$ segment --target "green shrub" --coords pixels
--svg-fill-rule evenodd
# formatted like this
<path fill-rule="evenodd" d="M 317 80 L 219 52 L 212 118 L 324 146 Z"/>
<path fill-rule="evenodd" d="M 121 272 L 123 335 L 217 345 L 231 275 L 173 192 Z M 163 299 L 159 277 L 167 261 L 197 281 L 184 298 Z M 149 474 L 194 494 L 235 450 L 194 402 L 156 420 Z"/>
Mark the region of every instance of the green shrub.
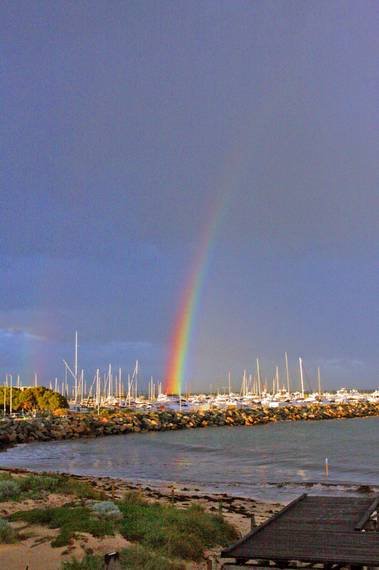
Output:
<path fill-rule="evenodd" d="M 69 544 L 77 533 L 89 533 L 96 537 L 110 535 L 114 535 L 116 527 L 114 521 L 104 519 L 100 520 L 92 514 L 88 508 L 82 507 L 76 507 L 64 506 L 55 508 L 35 509 L 27 511 L 21 511 L 11 515 L 11 520 L 22 520 L 31 524 L 39 524 L 48 526 L 50 528 L 58 528 L 60 531 L 57 537 L 51 543 L 52 546 L 57 547 Z"/>
<path fill-rule="evenodd" d="M 102 558 L 97 556 L 96 557 L 91 555 L 86 555 L 81 561 L 77 561 L 75 558 L 70 561 L 63 562 L 62 567 L 61 565 L 62 570 L 104 570 L 104 563 Z"/>
<path fill-rule="evenodd" d="M 103 501 L 101 502 L 93 503 L 90 508 L 93 513 L 99 517 L 104 517 L 107 519 L 119 520 L 122 518 L 122 514 L 120 510 L 116 504 L 111 501 Z"/>
<path fill-rule="evenodd" d="M 99 491 L 92 487 L 89 483 L 78 480 L 62 475 L 57 476 L 58 480 L 58 487 L 56 492 L 63 494 L 70 494 L 75 496 L 81 499 L 92 499 L 96 500 L 103 498 L 103 493 Z"/>
<path fill-rule="evenodd" d="M 59 482 L 58 478 L 49 476 L 42 476 L 30 475 L 30 476 L 19 478 L 19 484 L 22 492 L 28 492 L 39 495 L 42 491 L 46 491 L 51 492 L 56 491 L 59 485 Z"/>
<path fill-rule="evenodd" d="M 172 560 L 160 554 L 146 548 L 140 545 L 134 545 L 122 551 L 120 559 L 121 563 L 121 568 L 125 570 L 184 570 L 185 568 L 184 564 L 179 561 Z"/>
<path fill-rule="evenodd" d="M 120 565 L 123 570 L 185 570 L 185 566 L 178 561 L 174 561 L 143 547 L 139 545 L 134 545 L 122 551 L 120 557 Z M 62 570 L 103 570 L 104 566 L 103 558 L 99 556 L 87 555 L 80 561 L 73 559 L 62 564 Z"/>
<path fill-rule="evenodd" d="M 0 501 L 4 501 L 8 499 L 15 498 L 20 492 L 20 488 L 19 484 L 11 479 L 2 479 L 4 480 L 0 480 Z"/>
<path fill-rule="evenodd" d="M 173 557 L 197 561 L 201 560 L 203 555 L 205 545 L 196 533 L 187 533 L 173 529 L 168 530 L 166 536 L 166 544 L 164 547 L 164 551 L 168 554 Z"/>
<path fill-rule="evenodd" d="M 22 493 L 26 494 L 35 498 L 42 496 L 44 492 L 53 492 L 58 494 L 73 495 L 79 498 L 85 498 L 98 499 L 102 498 L 101 493 L 92 488 L 91 484 L 84 482 L 75 480 L 63 475 L 57 475 L 53 476 L 45 475 L 30 475 L 30 476 L 19 478 L 19 483 Z"/>
<path fill-rule="evenodd" d="M 53 411 L 57 409 L 67 409 L 69 405 L 66 398 L 60 394 L 43 386 L 34 387 L 26 388 L 22 390 L 16 387 L 12 387 L 12 409 L 14 412 L 35 410 L 46 411 Z M 10 410 L 10 387 L 5 386 L 0 386 L 0 402 L 6 402 L 6 409 L 8 413 Z"/>
<path fill-rule="evenodd" d="M 12 478 L 12 475 L 7 473 L 0 473 L 0 501 L 10 498 L 18 500 L 22 500 L 25 498 L 38 498 L 42 497 L 47 493 L 54 493 L 66 495 L 73 495 L 79 498 L 97 499 L 101 499 L 103 495 L 97 491 L 88 483 L 71 479 L 66 476 L 60 475 L 53 476 L 45 475 L 30 475 L 23 477 Z"/>
<path fill-rule="evenodd" d="M 12 479 L 12 475 L 10 473 L 6 472 L 0 472 L 0 481 L 6 480 L 10 480 Z"/>
<path fill-rule="evenodd" d="M 10 516 L 10 520 L 14 521 L 21 520 L 33 524 L 50 525 L 53 520 L 53 508 L 37 508 L 26 511 L 19 511 L 14 513 Z M 55 528 L 53 525 L 51 528 Z"/>
<path fill-rule="evenodd" d="M 14 530 L 9 523 L 5 520 L 0 518 L 0 543 L 12 543 L 16 542 L 16 534 Z"/>
<path fill-rule="evenodd" d="M 122 503 L 126 504 L 141 505 L 147 505 L 149 504 L 142 494 L 138 491 L 129 491 L 124 494 L 124 495 L 122 499 Z"/>
<path fill-rule="evenodd" d="M 205 548 L 217 545 L 227 545 L 238 537 L 236 530 L 219 516 L 209 514 L 197 505 L 185 510 L 157 503 L 146 503 L 137 496 L 129 494 L 120 504 L 120 509 L 124 516 L 121 526 L 121 532 L 129 540 L 138 541 L 147 548 L 158 550 L 163 555 L 170 557 L 177 557 L 185 559 L 198 560 L 202 557 Z"/>
<path fill-rule="evenodd" d="M 117 531 L 129 540 L 141 542 L 136 548 L 128 548 L 123 557 L 123 568 L 145 568 L 153 570 L 164 568 L 181 568 L 177 559 L 200 561 L 206 548 L 221 545 L 227 545 L 238 537 L 236 530 L 220 516 L 207 513 L 200 507 L 195 505 L 187 509 L 179 509 L 173 506 L 148 502 L 138 493 L 128 493 L 121 502 L 104 501 L 95 503 L 90 507 L 81 507 L 69 505 L 54 508 L 36 509 L 14 513 L 10 520 L 22 520 L 31 524 L 40 524 L 59 529 L 59 533 L 52 542 L 52 546 L 61 546 L 69 544 L 77 533 L 85 532 L 97 537 L 113 534 Z M 69 479 L 57 476 L 57 483 L 54 478 L 49 478 L 43 483 L 30 479 L 28 485 L 34 487 L 42 486 L 61 489 L 69 484 Z M 95 564 L 91 557 L 79 562 L 73 561 L 69 564 Z"/>

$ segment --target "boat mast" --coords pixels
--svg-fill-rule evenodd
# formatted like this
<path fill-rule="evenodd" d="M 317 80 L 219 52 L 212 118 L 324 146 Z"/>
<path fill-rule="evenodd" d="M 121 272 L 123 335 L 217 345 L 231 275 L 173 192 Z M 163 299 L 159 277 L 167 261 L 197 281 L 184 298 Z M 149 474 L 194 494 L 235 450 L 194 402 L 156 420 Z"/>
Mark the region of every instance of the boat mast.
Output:
<path fill-rule="evenodd" d="M 69 397 L 68 388 L 68 381 L 67 368 L 65 365 L 64 387 L 65 391 L 64 395 L 68 398 Z"/>
<path fill-rule="evenodd" d="M 80 404 L 82 403 L 83 397 L 83 389 L 84 383 L 83 370 L 81 370 L 80 376 L 78 379 L 78 399 Z"/>
<path fill-rule="evenodd" d="M 139 398 L 138 397 L 138 382 L 139 366 L 139 362 L 137 359 L 135 367 L 135 399 Z"/>
<path fill-rule="evenodd" d="M 108 373 L 108 398 L 110 399 L 112 395 L 113 386 L 112 383 L 112 369 L 111 364 L 109 364 Z"/>
<path fill-rule="evenodd" d="M 257 371 L 258 391 L 258 395 L 261 395 L 261 384 L 260 369 L 259 360 L 257 357 L 256 361 Z"/>
<path fill-rule="evenodd" d="M 75 331 L 75 345 L 74 364 L 74 368 L 75 394 L 75 403 L 77 403 L 78 395 L 78 333 L 79 332 Z"/>
<path fill-rule="evenodd" d="M 287 391 L 289 395 L 290 393 L 290 379 L 289 374 L 288 357 L 287 352 L 285 352 L 285 361 L 286 371 L 287 387 Z"/>
<path fill-rule="evenodd" d="M 100 389 L 100 382 L 99 373 L 99 369 L 97 369 L 96 372 L 96 405 L 99 406 L 100 402 L 100 396 L 101 398 Z"/>
<path fill-rule="evenodd" d="M 300 373 L 301 391 L 301 395 L 303 399 L 304 397 L 304 385 L 303 372 L 302 359 L 303 358 L 299 357 L 299 363 Z"/>

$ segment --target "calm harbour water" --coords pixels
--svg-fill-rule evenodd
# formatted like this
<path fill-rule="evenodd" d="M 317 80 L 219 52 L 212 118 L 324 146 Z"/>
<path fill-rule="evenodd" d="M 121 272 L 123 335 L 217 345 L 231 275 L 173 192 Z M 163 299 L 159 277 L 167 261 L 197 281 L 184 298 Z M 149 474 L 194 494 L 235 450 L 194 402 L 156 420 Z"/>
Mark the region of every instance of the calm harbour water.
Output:
<path fill-rule="evenodd" d="M 176 482 L 183 485 L 195 484 L 201 490 L 251 497 L 263 500 L 285 502 L 303 492 L 356 492 L 359 485 L 379 486 L 379 416 L 363 419 L 332 420 L 315 422 L 286 422 L 250 427 L 225 427 L 113 436 L 103 438 L 24 444 L 8 450 L 0 455 L 0 467 L 26 468 L 37 471 L 56 471 L 80 474 L 116 477 L 145 483 Z M 329 478 L 324 475 L 324 461 L 327 456 L 329 463 Z"/>

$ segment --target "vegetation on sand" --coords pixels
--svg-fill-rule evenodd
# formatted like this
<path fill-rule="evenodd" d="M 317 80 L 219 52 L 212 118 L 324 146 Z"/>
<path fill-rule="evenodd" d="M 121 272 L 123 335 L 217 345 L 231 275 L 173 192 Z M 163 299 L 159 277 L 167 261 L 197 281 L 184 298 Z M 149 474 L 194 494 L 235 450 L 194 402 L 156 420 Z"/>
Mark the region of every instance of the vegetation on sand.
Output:
<path fill-rule="evenodd" d="M 9 516 L 10 521 L 22 521 L 26 523 L 47 526 L 58 531 L 50 544 L 55 547 L 65 546 L 82 533 L 88 533 L 96 537 L 110 536 L 119 533 L 135 544 L 123 551 L 120 559 L 121 567 L 127 569 L 142 568 L 148 570 L 182 570 L 184 560 L 202 560 L 206 548 L 228 544 L 238 537 L 236 530 L 219 515 L 209 514 L 200 506 L 195 504 L 186 509 L 181 509 L 171 505 L 147 501 L 137 492 L 127 493 L 121 501 L 98 500 L 104 498 L 88 484 L 63 475 L 42 475 L 14 476 L 3 472 L 0 476 L 0 496 L 4 499 L 40 498 L 52 493 L 60 493 L 72 497 L 71 502 L 59 507 L 38 508 L 16 512 Z M 95 556 L 88 556 L 81 562 L 73 561 L 64 563 L 67 570 L 95 570 L 101 566 L 101 560 Z M 16 535 L 7 521 L 3 521 L 4 535 L 9 541 Z"/>
<path fill-rule="evenodd" d="M 78 507 L 64 506 L 54 508 L 36 509 L 25 511 L 20 511 L 11 515 L 10 520 L 22 520 L 31 524 L 36 524 L 45 525 L 50 528 L 59 529 L 59 533 L 55 539 L 51 542 L 52 546 L 57 547 L 69 544 L 74 537 L 79 533 L 89 533 L 96 537 L 114 535 L 116 528 L 114 521 L 107 519 L 99 519 L 87 507 Z"/>
<path fill-rule="evenodd" d="M 237 538 L 237 531 L 220 516 L 206 513 L 203 508 L 195 504 L 187 509 L 181 509 L 158 503 L 147 503 L 135 493 L 129 493 L 119 504 L 120 509 L 124 516 L 121 526 L 121 532 L 128 540 L 140 542 L 144 547 L 154 550 L 167 557 L 195 560 L 201 560 L 205 549 L 217 545 L 226 545 Z"/>
<path fill-rule="evenodd" d="M 11 526 L 8 521 L 5 520 L 0 518 L 0 544 L 8 543 L 12 543 L 16 542 L 16 534 L 14 530 Z"/>
<path fill-rule="evenodd" d="M 140 545 L 134 545 L 126 549 L 123 549 L 120 554 L 120 565 L 122 570 L 185 570 L 185 564 L 177 560 L 172 560 L 144 547 Z M 104 566 L 103 558 L 99 556 L 87 555 L 83 560 L 79 561 L 74 559 L 62 564 L 62 570 L 103 570 Z"/>
<path fill-rule="evenodd" d="M 0 501 L 12 500 L 19 501 L 26 499 L 37 499 L 42 498 L 50 493 L 54 493 L 64 495 L 70 495 L 82 499 L 99 499 L 103 496 L 88 483 L 73 479 L 64 475 L 39 475 L 15 476 L 9 473 L 0 473 Z"/>

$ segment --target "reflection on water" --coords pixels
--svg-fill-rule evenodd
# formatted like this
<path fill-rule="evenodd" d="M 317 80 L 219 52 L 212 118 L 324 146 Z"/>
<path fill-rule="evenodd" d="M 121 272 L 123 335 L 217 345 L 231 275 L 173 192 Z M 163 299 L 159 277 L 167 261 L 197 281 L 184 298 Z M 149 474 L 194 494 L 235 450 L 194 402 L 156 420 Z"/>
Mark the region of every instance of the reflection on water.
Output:
<path fill-rule="evenodd" d="M 362 419 L 334 420 L 319 422 L 287 422 L 250 427 L 226 427 L 114 436 L 105 438 L 56 442 L 36 443 L 18 446 L 0 455 L 0 465 L 7 467 L 26 467 L 32 470 L 54 470 L 81 474 L 111 476 L 137 480 L 190 482 L 211 490 L 271 499 L 298 493 L 302 483 L 312 482 L 323 483 L 368 484 L 379 485 L 379 448 L 378 439 L 379 418 Z M 325 456 L 329 458 L 329 479 L 325 480 L 324 469 Z"/>
<path fill-rule="evenodd" d="M 295 472 L 297 473 L 297 478 L 301 480 L 306 480 L 306 473 L 304 469 L 299 469 Z"/>

